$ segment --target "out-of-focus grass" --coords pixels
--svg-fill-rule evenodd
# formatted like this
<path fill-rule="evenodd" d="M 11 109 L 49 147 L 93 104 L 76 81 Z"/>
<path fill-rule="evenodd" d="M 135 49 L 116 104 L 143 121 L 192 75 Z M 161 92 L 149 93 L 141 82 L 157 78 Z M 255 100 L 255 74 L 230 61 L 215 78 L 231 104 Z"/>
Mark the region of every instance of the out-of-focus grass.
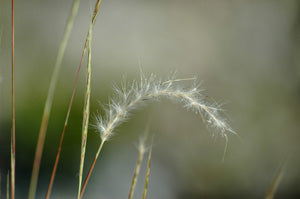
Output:
<path fill-rule="evenodd" d="M 143 119 L 153 115 L 152 125 L 159 138 L 153 150 L 151 177 L 150 181 L 160 186 L 150 184 L 148 192 L 150 197 L 165 198 L 190 198 L 226 196 L 237 196 L 263 197 L 278 164 L 287 151 L 292 153 L 291 162 L 280 185 L 278 196 L 285 198 L 289 195 L 296 194 L 300 176 L 299 172 L 300 160 L 296 155 L 299 150 L 299 122 L 300 117 L 299 98 L 299 3 L 295 1 L 284 1 L 280 2 L 262 1 L 243 2 L 235 1 L 210 2 L 204 1 L 171 2 L 147 1 L 122 1 L 104 1 L 103 6 L 104 11 L 94 34 L 97 39 L 94 44 L 95 80 L 92 84 L 93 98 L 91 102 L 91 111 L 98 109 L 98 100 L 105 104 L 112 93 L 111 88 L 112 83 L 118 83 L 123 73 L 126 73 L 128 81 L 139 74 L 138 57 L 140 57 L 144 71 L 165 74 L 170 70 L 176 70 L 184 77 L 198 74 L 209 95 L 217 99 L 224 99 L 227 112 L 232 120 L 233 127 L 243 139 L 242 143 L 236 138 L 229 139 L 228 152 L 224 163 L 221 163 L 224 142 L 218 139 L 214 142 L 202 124 L 198 124 L 199 118 L 164 100 L 165 109 L 153 103 L 143 111 L 139 112 L 118 130 L 118 134 L 107 147 L 98 168 L 108 167 L 92 179 L 95 186 L 90 186 L 90 191 L 99 194 L 107 195 L 117 189 L 122 193 L 112 193 L 116 198 L 128 194 L 128 185 L 123 189 L 122 181 L 130 183 L 132 168 L 135 162 L 135 151 L 131 140 L 135 139 L 147 121 Z M 16 97 L 20 99 L 17 104 L 17 155 L 17 186 L 25 196 L 27 188 L 21 185 L 28 183 L 43 106 L 60 37 L 64 26 L 65 11 L 68 3 L 59 1 L 39 2 L 29 1 L 20 2 L 16 8 L 16 43 L 17 67 Z M 49 126 L 42 169 L 42 178 L 49 178 L 50 164 L 54 159 L 61 127 L 72 87 L 69 83 L 74 77 L 79 55 L 88 24 L 89 17 L 80 15 L 74 30 L 62 69 Z M 0 49 L 0 68 L 2 80 L 0 84 L 0 162 L 2 176 L 7 173 L 9 156 L 5 151 L 9 152 L 10 108 L 9 92 L 10 72 L 7 68 L 10 61 L 8 52 L 10 43 L 9 34 L 9 5 L 4 1 L 0 1 L 0 27 L 4 27 Z M 63 191 L 76 193 L 77 170 L 78 160 L 83 99 L 79 96 L 75 101 L 68 128 L 58 174 L 58 181 L 68 179 L 71 184 Z M 94 141 L 100 136 L 91 129 L 88 141 L 87 156 L 88 166 L 98 143 Z M 84 94 L 84 78 L 82 74 L 78 93 Z M 80 13 L 87 13 L 90 8 L 88 3 L 81 8 Z M 164 175 L 166 184 L 157 183 L 162 172 Z M 112 165 L 121 172 L 116 175 L 108 168 Z M 42 180 L 38 193 L 44 193 L 45 187 Z M 122 155 L 127 156 L 131 163 L 123 163 Z M 113 180 L 117 176 L 121 177 L 120 184 Z M 107 177 L 111 182 L 102 181 L 103 176 Z M 59 184 L 53 188 L 59 193 Z"/>

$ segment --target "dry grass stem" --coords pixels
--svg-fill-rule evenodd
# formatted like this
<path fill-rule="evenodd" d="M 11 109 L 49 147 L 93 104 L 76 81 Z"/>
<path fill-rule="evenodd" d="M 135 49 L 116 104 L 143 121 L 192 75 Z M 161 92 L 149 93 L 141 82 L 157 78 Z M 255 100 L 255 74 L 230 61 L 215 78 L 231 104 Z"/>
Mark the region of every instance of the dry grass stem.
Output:
<path fill-rule="evenodd" d="M 14 199 L 15 197 L 15 62 L 14 43 L 14 0 L 12 0 L 12 24 L 11 42 L 12 58 L 12 123 L 11 142 L 11 198 Z"/>
<path fill-rule="evenodd" d="M 144 186 L 143 195 L 143 199 L 146 199 L 148 187 L 149 181 L 150 172 L 151 162 L 152 150 L 153 144 L 153 140 L 152 138 L 152 143 L 150 148 L 148 156 L 147 167 L 145 179 Z"/>
<path fill-rule="evenodd" d="M 140 171 L 141 164 L 144 156 L 145 150 L 145 139 L 144 137 L 143 141 L 140 142 L 138 150 L 139 152 L 137 161 L 131 185 L 128 197 L 128 199 L 132 199 L 134 193 L 138 178 Z"/>

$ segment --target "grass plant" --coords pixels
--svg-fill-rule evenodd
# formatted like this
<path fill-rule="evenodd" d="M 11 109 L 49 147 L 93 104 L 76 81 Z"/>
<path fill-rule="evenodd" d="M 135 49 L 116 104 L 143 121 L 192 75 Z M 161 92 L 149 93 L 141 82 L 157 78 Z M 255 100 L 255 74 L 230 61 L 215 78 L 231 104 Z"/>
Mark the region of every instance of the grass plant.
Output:
<path fill-rule="evenodd" d="M 78 80 L 82 64 L 84 56 L 88 46 L 89 40 L 90 38 L 91 40 L 91 36 L 96 19 L 101 2 L 101 0 L 97 0 L 96 4 L 95 5 L 93 14 L 91 22 L 87 36 L 85 42 L 81 58 L 77 74 L 73 90 L 66 118 L 59 145 L 58 150 L 56 157 L 55 163 L 53 168 L 51 177 L 47 192 L 46 197 L 47 199 L 48 197 L 49 199 L 52 188 L 54 179 L 56 172 L 59 159 L 61 151 L 62 145 L 64 139 L 66 128 L 67 126 L 70 113 L 74 98 L 78 82 Z"/>
<path fill-rule="evenodd" d="M 64 126 L 62 131 L 57 153 L 46 195 L 47 199 L 50 197 L 66 131 L 81 69 L 86 51 L 88 51 L 85 97 L 84 100 L 81 145 L 77 199 L 82 198 L 94 168 L 96 162 L 100 154 L 105 143 L 114 135 L 116 128 L 128 120 L 130 116 L 135 110 L 144 106 L 149 101 L 158 101 L 163 98 L 173 101 L 181 103 L 183 107 L 197 114 L 208 127 L 214 129 L 212 132 L 215 132 L 226 139 L 226 148 L 228 134 L 236 134 L 222 115 L 222 108 L 216 102 L 207 100 L 200 85 L 195 78 L 179 79 L 172 75 L 166 79 L 162 79 L 152 74 L 148 77 L 142 73 L 139 81 L 134 81 L 128 84 L 126 82 L 120 86 L 120 88 L 115 87 L 115 94 L 110 100 L 109 104 L 103 108 L 106 110 L 104 115 L 98 114 L 94 125 L 99 133 L 99 146 L 92 163 L 85 178 L 83 185 L 82 183 L 88 132 L 90 113 L 91 84 L 92 68 L 91 61 L 92 43 L 92 34 L 99 9 L 101 4 L 101 0 L 97 0 L 94 9 L 87 35 L 85 41 L 74 85 L 65 120 Z M 68 19 L 62 41 L 59 48 L 44 108 L 39 134 L 33 166 L 28 198 L 33 199 L 35 198 L 38 182 L 38 178 L 47 129 L 57 81 L 65 52 L 79 6 L 79 0 L 74 0 L 70 15 Z M 15 95 L 14 76 L 15 72 L 14 35 L 14 0 L 12 0 L 12 86 L 12 121 L 11 144 L 10 198 L 15 199 L 15 99 Z M 146 139 L 146 135 L 139 147 L 139 151 L 138 158 L 134 172 L 132 181 L 128 196 L 129 199 L 133 198 L 134 193 L 141 166 L 146 149 L 145 145 Z M 153 138 L 148 155 L 146 173 L 142 198 L 146 199 L 149 181 L 152 152 Z M 7 198 L 9 198 L 9 175 L 8 173 L 7 186 Z M 185 81 L 189 81 L 190 85 L 186 87 Z"/>
<path fill-rule="evenodd" d="M 200 115 L 203 121 L 211 128 L 216 128 L 221 136 L 227 138 L 227 132 L 236 134 L 227 123 L 220 113 L 222 110 L 218 105 L 207 101 L 202 93 L 200 85 L 195 81 L 189 88 L 185 88 L 179 84 L 184 80 L 177 79 L 173 76 L 163 81 L 152 74 L 148 79 L 142 73 L 140 82 L 134 80 L 128 87 L 126 83 L 119 88 L 115 88 L 116 95 L 111 100 L 109 104 L 105 109 L 105 116 L 98 115 L 96 127 L 100 134 L 101 140 L 99 147 L 84 183 L 81 192 L 81 197 L 88 182 L 97 160 L 105 142 L 114 134 L 114 130 L 120 125 L 127 120 L 132 111 L 142 106 L 148 101 L 157 100 L 163 97 L 173 100 L 182 102 L 184 107 L 189 110 L 191 110 Z"/>

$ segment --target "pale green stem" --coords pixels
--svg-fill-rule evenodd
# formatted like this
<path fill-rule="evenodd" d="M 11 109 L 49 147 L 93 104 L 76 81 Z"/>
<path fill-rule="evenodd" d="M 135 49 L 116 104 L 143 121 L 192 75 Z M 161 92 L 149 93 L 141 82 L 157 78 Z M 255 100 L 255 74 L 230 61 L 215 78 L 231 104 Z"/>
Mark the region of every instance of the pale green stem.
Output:
<path fill-rule="evenodd" d="M 53 99 L 54 94 L 59 73 L 67 44 L 74 23 L 75 17 L 77 14 L 80 0 L 74 0 L 73 3 L 71 13 L 69 17 L 66 25 L 64 34 L 58 52 L 55 64 L 53 73 L 51 79 L 47 97 L 44 108 L 40 130 L 39 135 L 36 151 L 33 167 L 29 190 L 29 194 L 28 199 L 34 199 L 35 197 L 38 180 L 40 165 L 45 139 L 48 123 L 49 118 L 51 110 Z"/>
<path fill-rule="evenodd" d="M 90 85 L 91 65 L 91 45 L 92 33 L 93 29 L 96 19 L 101 2 L 101 0 L 97 0 L 94 10 L 94 11 L 91 24 L 89 28 L 88 34 L 86 39 L 86 43 L 88 43 L 88 59 L 87 80 L 87 86 L 84 112 L 84 116 L 82 134 L 81 154 L 80 163 L 79 177 L 78 194 L 78 199 L 80 199 L 81 198 L 86 185 L 86 183 L 85 182 L 82 189 L 81 187 L 84 162 L 86 148 L 86 144 L 88 127 L 89 114 L 90 100 Z M 100 146 L 101 146 L 99 154 L 104 143 L 104 141 L 102 141 Z"/>
<path fill-rule="evenodd" d="M 83 58 L 87 48 L 88 44 L 88 39 L 92 33 L 93 28 L 96 20 L 96 16 L 97 16 L 101 1 L 102 0 L 97 0 L 94 10 L 92 19 L 88 33 L 86 38 L 82 55 L 79 67 L 76 78 L 75 84 L 73 90 L 72 96 L 70 102 L 68 111 L 64 127 L 61 137 L 61 139 L 57 154 L 51 177 L 47 192 L 46 197 L 46 198 L 50 198 L 50 194 L 52 189 L 54 179 L 56 172 L 57 167 L 59 160 L 60 155 L 63 141 L 65 133 L 66 128 L 68 121 L 74 97 L 78 81 L 80 71 L 82 64 Z"/>
<path fill-rule="evenodd" d="M 91 76 L 91 47 L 92 31 L 90 35 L 89 33 L 88 44 L 88 57 L 87 76 L 87 85 L 86 89 L 85 102 L 83 114 L 83 119 L 82 136 L 80 164 L 79 177 L 78 195 L 78 199 L 80 199 L 81 186 L 82 182 L 82 178 L 84 163 L 86 149 L 86 145 L 88 129 L 89 118 L 90 110 L 90 94 L 91 90 L 90 86 Z"/>

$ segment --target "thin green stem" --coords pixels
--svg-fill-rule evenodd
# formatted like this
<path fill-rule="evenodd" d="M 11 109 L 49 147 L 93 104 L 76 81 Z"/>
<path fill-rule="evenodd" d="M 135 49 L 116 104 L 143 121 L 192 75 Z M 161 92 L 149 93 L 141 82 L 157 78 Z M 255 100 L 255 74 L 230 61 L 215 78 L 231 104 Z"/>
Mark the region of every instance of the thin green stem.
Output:
<path fill-rule="evenodd" d="M 53 73 L 51 79 L 47 97 L 44 108 L 40 130 L 36 150 L 32 173 L 29 190 L 29 194 L 28 199 L 34 199 L 35 197 L 38 180 L 41 158 L 42 160 L 42 155 L 45 139 L 48 123 L 49 118 L 51 110 L 54 94 L 56 87 L 56 85 L 60 70 L 66 47 L 70 36 L 75 19 L 78 11 L 79 5 L 80 0 L 74 0 L 73 3 L 70 16 L 69 17 L 66 25 L 64 34 L 58 52 L 55 64 Z"/>

